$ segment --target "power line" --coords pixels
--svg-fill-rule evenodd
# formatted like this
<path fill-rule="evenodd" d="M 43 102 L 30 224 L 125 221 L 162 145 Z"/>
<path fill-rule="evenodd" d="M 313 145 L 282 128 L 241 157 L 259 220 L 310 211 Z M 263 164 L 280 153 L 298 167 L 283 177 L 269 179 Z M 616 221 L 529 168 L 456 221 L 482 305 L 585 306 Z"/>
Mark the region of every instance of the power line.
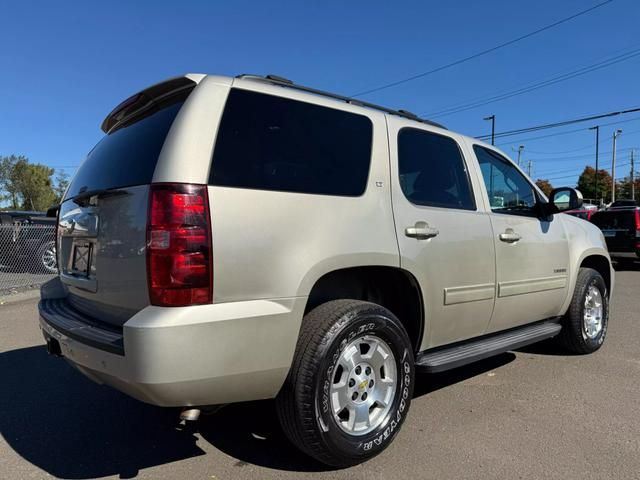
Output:
<path fill-rule="evenodd" d="M 634 107 L 634 108 L 594 115 L 558 122 L 523 128 L 502 132 L 495 133 L 495 137 L 499 138 L 517 135 L 524 133 L 532 132 L 551 128 L 555 128 L 594 120 L 627 114 L 629 113 L 640 112 L 640 107 Z M 487 139 L 487 135 L 475 136 L 480 139 Z"/>
<path fill-rule="evenodd" d="M 573 133 L 582 132 L 586 132 L 588 129 L 582 128 L 552 134 L 548 134 L 534 137 L 529 137 L 508 142 L 497 144 L 497 146 L 510 145 L 517 143 L 521 143 L 541 139 L 564 135 Z M 640 120 L 640 117 L 630 119 L 617 121 L 600 124 L 600 127 L 614 125 L 636 121 Z M 632 132 L 627 132 L 627 134 L 634 133 L 638 131 Z"/>
<path fill-rule="evenodd" d="M 538 155 L 557 155 L 567 153 L 571 153 L 584 150 L 591 149 L 592 149 L 594 145 L 593 143 L 587 146 L 569 150 L 561 151 L 549 152 L 545 152 L 527 149 L 528 152 L 531 153 Z"/>
<path fill-rule="evenodd" d="M 550 29 L 577 18 L 605 5 L 612 2 L 614 0 L 607 0 L 592 7 L 533 31 L 503 43 L 474 54 L 424 72 L 399 80 L 353 94 L 352 97 L 356 97 L 370 94 L 379 91 L 390 88 L 433 74 L 452 67 L 458 65 L 516 43 Z"/>
<path fill-rule="evenodd" d="M 586 154 L 571 156 L 566 156 L 540 159 L 536 158 L 531 159 L 536 162 L 557 161 L 578 159 L 585 158 L 593 157 L 593 153 Z M 631 150 L 631 147 L 626 147 L 624 148 L 618 148 L 617 151 Z M 604 152 L 600 152 L 600 154 L 611 154 L 613 151 L 606 151 Z"/>
<path fill-rule="evenodd" d="M 636 57 L 640 55 L 640 48 L 632 51 L 594 64 L 579 68 L 579 69 L 563 74 L 507 92 L 499 94 L 472 102 L 441 110 L 437 112 L 423 114 L 421 115 L 431 118 L 437 118 L 454 114 L 473 109 L 530 92 L 599 70 Z"/>
<path fill-rule="evenodd" d="M 560 176 L 553 176 L 545 179 L 552 181 L 550 180 L 557 180 L 567 178 L 576 177 L 577 175 L 578 179 L 582 172 L 578 172 L 580 173 Z M 630 165 L 630 162 L 624 162 L 618 165 L 617 166 L 617 167 L 621 167 Z M 601 169 L 599 170 L 603 170 L 605 169 Z"/>

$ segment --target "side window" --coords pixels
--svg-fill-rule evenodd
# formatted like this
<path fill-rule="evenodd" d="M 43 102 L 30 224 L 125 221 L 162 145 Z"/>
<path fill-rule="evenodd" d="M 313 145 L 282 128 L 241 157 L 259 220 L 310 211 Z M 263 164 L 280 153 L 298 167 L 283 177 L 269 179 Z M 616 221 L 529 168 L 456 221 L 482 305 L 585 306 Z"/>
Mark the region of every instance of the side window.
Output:
<path fill-rule="evenodd" d="M 343 196 L 361 196 L 366 189 L 372 149 L 372 124 L 368 117 L 352 113 L 276 96 L 233 88 L 229 94 L 219 129 L 212 161 L 209 183 L 214 185 L 241 188 Z"/>
<path fill-rule="evenodd" d="M 493 151 L 474 144 L 473 148 L 478 160 L 488 194 L 491 208 L 493 212 L 502 213 L 522 213 L 527 214 L 531 212 L 538 199 L 534 189 L 525 177 L 512 165 L 510 161 Z"/>
<path fill-rule="evenodd" d="M 475 210 L 475 203 L 473 199 L 468 173 L 458 144 L 451 138 L 441 135 L 413 128 L 402 128 L 398 135 L 398 164 L 401 188 L 408 200 L 415 204 L 448 208 Z"/>

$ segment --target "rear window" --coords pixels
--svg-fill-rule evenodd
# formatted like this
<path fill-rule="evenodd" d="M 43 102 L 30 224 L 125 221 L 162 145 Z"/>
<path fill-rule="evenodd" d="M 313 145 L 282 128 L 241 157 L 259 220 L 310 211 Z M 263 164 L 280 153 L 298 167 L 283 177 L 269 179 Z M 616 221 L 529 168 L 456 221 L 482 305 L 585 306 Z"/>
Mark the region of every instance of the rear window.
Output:
<path fill-rule="evenodd" d="M 602 229 L 635 229 L 635 211 L 631 210 L 626 211 L 617 211 L 619 212 L 610 211 L 596 212 L 591 218 L 591 222 Z"/>
<path fill-rule="evenodd" d="M 364 116 L 289 99 L 233 88 L 229 95 L 219 130 L 213 158 L 209 184 L 218 186 L 343 196 L 358 196 L 363 194 L 366 188 L 372 147 L 372 125 L 370 120 Z"/>
<path fill-rule="evenodd" d="M 78 170 L 71 183 L 65 198 L 70 198 L 83 191 L 124 187 L 151 183 L 159 155 L 169 130 L 178 112 L 192 89 L 188 89 L 166 98 L 146 109 L 129 121 L 109 132 L 91 151 Z"/>

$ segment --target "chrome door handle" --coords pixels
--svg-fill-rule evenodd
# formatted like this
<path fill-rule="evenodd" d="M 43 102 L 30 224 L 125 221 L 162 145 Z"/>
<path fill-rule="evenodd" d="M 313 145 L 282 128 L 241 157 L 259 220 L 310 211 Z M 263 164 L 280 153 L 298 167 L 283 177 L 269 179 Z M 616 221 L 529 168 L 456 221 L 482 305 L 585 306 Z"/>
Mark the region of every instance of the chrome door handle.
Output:
<path fill-rule="evenodd" d="M 515 233 L 512 228 L 509 228 L 505 230 L 505 232 L 500 234 L 499 237 L 500 240 L 507 243 L 514 243 L 518 241 L 522 238 L 519 234 Z"/>
<path fill-rule="evenodd" d="M 405 235 L 408 237 L 415 238 L 420 240 L 433 238 L 439 234 L 439 231 L 435 228 L 431 227 L 425 222 L 416 222 L 414 226 L 408 227 L 405 228 Z"/>

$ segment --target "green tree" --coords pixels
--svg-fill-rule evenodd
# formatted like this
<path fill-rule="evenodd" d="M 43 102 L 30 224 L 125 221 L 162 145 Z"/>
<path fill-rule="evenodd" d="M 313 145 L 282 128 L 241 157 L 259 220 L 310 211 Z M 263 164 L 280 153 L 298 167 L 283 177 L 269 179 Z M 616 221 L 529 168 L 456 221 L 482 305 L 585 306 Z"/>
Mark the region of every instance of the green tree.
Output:
<path fill-rule="evenodd" d="M 579 178 L 577 183 L 577 187 L 580 191 L 585 199 L 600 200 L 608 201 L 611 195 L 612 179 L 610 174 L 605 170 L 598 170 L 598 192 L 595 191 L 595 169 L 590 166 L 586 166 Z"/>
<path fill-rule="evenodd" d="M 553 187 L 548 179 L 537 179 L 535 183 L 541 189 L 544 194 L 548 197 L 553 189 Z"/>
<path fill-rule="evenodd" d="M 62 170 L 57 172 L 56 176 L 54 189 L 55 195 L 55 202 L 60 203 L 65 192 L 69 184 L 69 175 Z"/>
<path fill-rule="evenodd" d="M 616 182 L 616 199 L 631 199 L 631 177 L 627 176 L 622 180 Z M 636 199 L 640 198 L 640 178 L 635 177 L 634 181 L 635 197 Z"/>
<path fill-rule="evenodd" d="M 8 201 L 10 208 L 18 208 L 30 210 L 45 210 L 55 203 L 56 195 L 51 178 L 54 173 L 54 169 L 40 164 L 31 164 L 26 157 L 12 155 L 8 157 L 0 157 L 0 194 L 4 201 Z"/>
<path fill-rule="evenodd" d="M 20 201 L 18 187 L 15 180 L 15 169 L 18 162 L 28 161 L 27 157 L 13 155 L 0 157 L 0 202 L 8 202 L 9 208 L 15 209 L 19 208 L 19 203 Z"/>

